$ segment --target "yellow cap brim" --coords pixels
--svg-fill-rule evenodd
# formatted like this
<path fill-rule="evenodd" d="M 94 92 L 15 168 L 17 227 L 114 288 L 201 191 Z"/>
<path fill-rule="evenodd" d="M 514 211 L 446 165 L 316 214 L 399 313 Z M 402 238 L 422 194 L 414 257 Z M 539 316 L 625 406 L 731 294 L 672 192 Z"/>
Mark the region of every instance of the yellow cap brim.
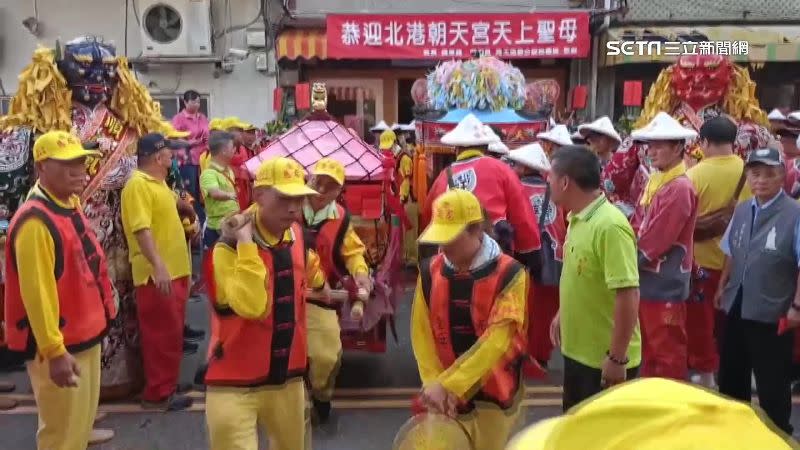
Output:
<path fill-rule="evenodd" d="M 71 161 L 82 158 L 89 157 L 101 157 L 102 153 L 98 151 L 84 149 L 82 148 L 72 148 L 61 151 L 56 155 L 49 155 L 44 158 L 41 158 L 36 161 L 42 161 L 47 159 L 61 161 Z"/>
<path fill-rule="evenodd" d="M 269 187 L 273 188 L 283 195 L 291 197 L 296 197 L 312 195 L 318 195 L 318 192 L 312 189 L 306 185 L 301 183 L 292 183 L 276 185 L 267 183 L 261 183 L 257 182 L 253 185 L 256 187 Z"/>
<path fill-rule="evenodd" d="M 326 170 L 322 169 L 324 170 L 314 170 L 313 175 L 316 176 L 320 176 L 322 175 L 327 176 L 331 178 L 338 184 L 341 186 L 345 185 L 344 184 L 344 180 L 341 176 L 336 174 L 331 171 Z"/>
<path fill-rule="evenodd" d="M 444 245 L 449 243 L 456 239 L 468 226 L 465 224 L 440 224 L 432 223 L 423 231 L 418 240 L 421 243 Z"/>
<path fill-rule="evenodd" d="M 170 139 L 179 139 L 188 137 L 191 134 L 188 132 L 174 131 L 176 132 L 172 132 L 168 133 L 166 137 Z"/>

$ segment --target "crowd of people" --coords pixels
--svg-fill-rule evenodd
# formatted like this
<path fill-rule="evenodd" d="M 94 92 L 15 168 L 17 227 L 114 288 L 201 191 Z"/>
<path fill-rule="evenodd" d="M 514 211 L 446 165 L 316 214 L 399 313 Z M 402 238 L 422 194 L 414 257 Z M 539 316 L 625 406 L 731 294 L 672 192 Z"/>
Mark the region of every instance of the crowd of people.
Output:
<path fill-rule="evenodd" d="M 563 410 L 587 411 L 584 401 L 601 393 L 590 405 L 643 389 L 706 405 L 720 401 L 672 385 L 638 382 L 601 395 L 605 389 L 638 377 L 690 381 L 748 403 L 755 387 L 761 407 L 780 432 L 790 436 L 792 382 L 796 379 L 794 327 L 800 326 L 800 205 L 796 200 L 800 112 L 771 116 L 774 139 L 744 154 L 737 153 L 738 123 L 726 115 L 709 116 L 696 130 L 662 110 L 624 138 L 607 116 L 579 126 L 574 134 L 560 124 L 537 136 L 537 142 L 509 150 L 492 129 L 470 114 L 440 140 L 455 149 L 456 159 L 434 179 L 419 213 L 419 239 L 413 225 L 405 242 L 405 261 L 419 269 L 410 322 L 411 343 L 423 385 L 418 398 L 426 410 L 456 419 L 479 450 L 503 450 L 524 416 L 524 379 L 543 376 L 556 347 L 563 356 Z M 235 117 L 209 120 L 199 111 L 199 93 L 187 91 L 184 110 L 174 118 L 168 132 L 143 134 L 136 144 L 137 166 L 121 190 L 121 216 L 134 290 L 143 375 L 142 408 L 175 412 L 193 404 L 178 378 L 183 354 L 194 351 L 205 332 L 185 325 L 186 302 L 195 292 L 205 292 L 211 311 L 209 352 L 195 379 L 206 391 L 206 418 L 210 448 L 253 450 L 262 426 L 276 450 L 311 449 L 310 421 L 325 423 L 331 416 L 331 401 L 342 350 L 334 289 L 345 276 L 351 278 L 363 302 L 374 288 L 362 241 L 353 229 L 346 206 L 338 201 L 346 185 L 345 166 L 331 158 L 320 158 L 309 172 L 289 157 L 267 159 L 253 175 L 243 164 L 259 152 L 255 127 Z M 69 132 L 51 131 L 37 138 L 32 151 L 38 180 L 9 226 L 5 268 L 5 318 L 7 347 L 24 354 L 39 413 L 38 448 L 76 450 L 112 437 L 114 433 L 93 428 L 101 395 L 101 343 L 117 320 L 120 300 L 103 249 L 81 208 L 88 159 L 100 156 Z M 413 125 L 390 127 L 380 122 L 373 131 L 403 217 L 416 219 L 413 195 Z M 524 433 L 511 445 L 521 449 L 526 439 L 543 439 L 557 427 L 578 426 L 563 417 Z"/>

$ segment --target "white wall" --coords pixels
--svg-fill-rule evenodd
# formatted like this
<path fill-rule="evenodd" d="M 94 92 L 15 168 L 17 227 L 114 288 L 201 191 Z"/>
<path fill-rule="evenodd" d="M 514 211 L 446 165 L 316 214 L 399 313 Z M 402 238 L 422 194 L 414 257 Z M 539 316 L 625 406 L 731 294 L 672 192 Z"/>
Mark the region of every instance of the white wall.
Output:
<path fill-rule="evenodd" d="M 8 94 L 13 94 L 17 88 L 17 76 L 28 63 L 37 44 L 53 47 L 57 38 L 63 43 L 78 36 L 88 34 L 102 37 L 107 41 L 114 41 L 119 55 L 125 55 L 125 0 L 38 0 L 38 11 L 41 33 L 39 37 L 32 36 L 22 25 L 24 18 L 34 15 L 34 0 L 0 0 L 0 77 Z M 249 59 L 236 66 L 233 72 L 214 79 L 214 65 L 209 63 L 159 66 L 150 66 L 146 73 L 138 73 L 138 77 L 146 86 L 152 81 L 157 86 L 151 89 L 152 94 L 166 94 L 193 89 L 210 95 L 210 116 L 237 115 L 244 119 L 260 125 L 273 118 L 272 102 L 275 77 L 255 70 L 255 57 L 251 54 Z M 242 25 L 254 19 L 259 9 L 259 0 L 230 0 L 232 12 L 230 22 L 233 26 Z M 128 58 L 134 58 L 141 54 L 140 32 L 131 6 L 128 16 Z M 228 24 L 224 0 L 212 0 L 215 30 L 223 30 Z M 228 33 L 228 47 L 246 48 L 244 31 Z M 215 42 L 216 54 L 223 55 L 226 51 L 224 37 Z M 129 0 L 128 3 L 137 2 L 139 14 L 143 11 L 139 1 Z M 253 27 L 264 27 L 260 19 Z"/>

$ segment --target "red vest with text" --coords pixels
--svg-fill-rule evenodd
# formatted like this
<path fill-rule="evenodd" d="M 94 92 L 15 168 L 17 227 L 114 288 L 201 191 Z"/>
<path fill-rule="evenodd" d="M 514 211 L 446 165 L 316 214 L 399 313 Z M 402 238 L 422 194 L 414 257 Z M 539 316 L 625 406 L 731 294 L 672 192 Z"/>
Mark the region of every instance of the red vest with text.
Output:
<path fill-rule="evenodd" d="M 478 270 L 465 273 L 457 273 L 450 267 L 446 265 L 442 254 L 437 254 L 431 261 L 420 264 L 423 295 L 430 311 L 430 320 L 437 354 L 443 368 L 448 368 L 462 355 L 469 351 L 487 329 L 492 309 L 497 297 L 524 267 L 508 255 L 502 254 L 493 262 Z M 524 337 L 520 334 L 513 339 L 511 347 L 488 376 L 484 377 L 482 386 L 461 412 L 471 409 L 475 400 L 493 402 L 504 409 L 511 407 L 519 388 L 523 352 L 526 345 Z"/>
<path fill-rule="evenodd" d="M 341 205 L 336 204 L 337 214 L 337 219 L 328 219 L 314 226 L 305 226 L 304 231 L 304 239 L 308 248 L 313 248 L 319 256 L 321 268 L 330 285 L 335 286 L 340 279 L 349 274 L 341 254 L 342 244 L 350 224 L 351 216 Z M 328 304 L 312 302 L 326 308 L 333 308 Z"/>
<path fill-rule="evenodd" d="M 292 228 L 294 240 L 270 248 L 260 239 L 256 239 L 260 256 L 266 268 L 266 289 L 270 290 L 271 298 L 270 307 L 262 319 L 246 319 L 236 315 L 232 309 L 217 304 L 216 289 L 209 291 L 209 298 L 216 314 L 218 325 L 212 332 L 209 348 L 210 356 L 205 380 L 207 385 L 248 387 L 267 385 L 281 385 L 291 378 L 304 376 L 307 365 L 307 344 L 305 294 L 306 284 L 306 253 L 301 226 L 294 224 Z M 219 245 L 226 244 L 222 240 Z"/>
<path fill-rule="evenodd" d="M 533 179 L 526 177 L 522 182 L 524 194 L 530 201 L 535 214 L 536 225 L 542 224 L 542 229 L 539 230 L 541 235 L 543 264 L 541 284 L 552 286 L 558 285 L 563 257 L 563 247 L 566 236 L 567 226 L 564 213 L 550 198 L 548 208 L 543 207 L 547 189 L 547 182 L 539 178 Z M 543 212 L 546 212 L 543 222 L 542 217 Z"/>
<path fill-rule="evenodd" d="M 17 211 L 10 225 L 5 251 L 6 262 L 5 316 L 8 348 L 13 351 L 20 352 L 27 358 L 32 358 L 37 353 L 37 345 L 26 314 L 20 287 L 20 278 L 33 275 L 26 273 L 26 267 L 18 267 L 15 252 L 16 235 L 23 223 L 32 218 L 37 218 L 45 224 L 53 239 L 55 251 L 55 265 L 54 276 L 56 281 L 59 309 L 59 328 L 63 336 L 65 346 L 68 352 L 75 353 L 88 349 L 101 342 L 107 332 L 110 320 L 117 315 L 111 281 L 108 275 L 106 258 L 90 224 L 80 209 L 63 208 L 50 199 L 33 195 Z"/>

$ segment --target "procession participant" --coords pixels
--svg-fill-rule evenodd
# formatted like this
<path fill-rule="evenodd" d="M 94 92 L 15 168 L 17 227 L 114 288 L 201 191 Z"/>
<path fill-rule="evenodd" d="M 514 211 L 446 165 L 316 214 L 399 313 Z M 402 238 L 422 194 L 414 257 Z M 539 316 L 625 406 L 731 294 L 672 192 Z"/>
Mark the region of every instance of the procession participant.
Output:
<path fill-rule="evenodd" d="M 716 388 L 715 376 L 719 365 L 719 358 L 715 336 L 716 310 L 713 305 L 725 257 L 719 246 L 721 238 L 737 203 L 751 196 L 749 188 L 745 185 L 744 162 L 733 150 L 737 134 L 737 126 L 724 116 L 706 120 L 700 130 L 699 135 L 703 158 L 698 164 L 687 171 L 686 175 L 693 183 L 698 199 L 698 215 L 694 235 L 694 260 L 699 269 L 693 281 L 692 292 L 686 306 L 687 311 L 688 367 L 697 373 L 691 377 L 693 382 L 711 388 Z"/>
<path fill-rule="evenodd" d="M 537 138 L 547 157 L 550 158 L 554 152 L 563 146 L 573 145 L 573 141 L 567 128 L 566 125 L 555 125 L 552 129 L 546 132 L 537 133 Z"/>
<path fill-rule="evenodd" d="M 525 198 L 520 181 L 508 165 L 498 160 L 484 156 L 488 146 L 496 140 L 496 136 L 486 132 L 486 127 L 472 114 L 468 114 L 454 129 L 443 136 L 441 140 L 442 144 L 456 147 L 456 161 L 440 173 L 432 185 L 421 215 L 421 226 L 425 226 L 430 222 L 433 202 L 451 186 L 472 192 L 478 198 L 485 209 L 502 247 L 513 252 L 531 271 L 537 278 L 541 268 L 539 232 L 533 219 L 534 213 L 529 201 Z"/>
<path fill-rule="evenodd" d="M 242 226 L 236 229 L 224 224 L 222 239 L 216 244 L 213 254 L 214 286 L 208 296 L 220 325 L 212 331 L 207 374 L 206 415 L 211 450 L 257 450 L 258 424 L 265 429 L 270 439 L 270 450 L 299 450 L 312 448 L 306 433 L 304 377 L 307 365 L 306 286 L 323 291 L 321 298 L 326 298 L 327 288 L 317 255 L 305 247 L 302 229 L 295 221 L 302 212 L 303 198 L 318 193 L 305 185 L 303 169 L 296 161 L 286 158 L 274 158 L 264 162 L 257 171 L 255 179 L 254 204 Z"/>
<path fill-rule="evenodd" d="M 210 134 L 209 140 L 208 151 L 211 159 L 207 169 L 201 174 L 200 181 L 201 193 L 205 199 L 205 203 L 207 218 L 203 238 L 204 249 L 209 252 L 221 235 L 221 225 L 225 217 L 240 211 L 240 206 L 237 200 L 236 186 L 234 179 L 234 172 L 231 167 L 231 163 L 234 156 L 234 134 L 222 131 L 215 131 Z M 205 257 L 211 257 L 208 253 Z"/>
<path fill-rule="evenodd" d="M 518 419 L 524 415 L 523 397 L 524 385 L 521 381 L 521 367 L 525 344 L 528 277 L 522 265 L 502 252 L 498 244 L 484 232 L 484 218 L 478 198 L 467 190 L 453 189 L 436 198 L 433 207 L 433 220 L 420 236 L 420 241 L 440 246 L 441 253 L 422 263 L 412 306 L 411 331 L 412 346 L 423 385 L 421 396 L 423 404 L 433 411 L 453 417 L 463 425 L 476 448 L 484 450 L 502 449 L 512 433 Z"/>
<path fill-rule="evenodd" d="M 775 430 L 758 410 L 713 392 L 670 380 L 652 378 L 635 381 L 606 392 L 562 416 L 540 421 L 518 434 L 505 450 L 541 450 L 580 449 L 605 450 L 707 449 L 724 450 L 757 449 L 786 450 L 797 449 L 797 443 L 789 436 Z"/>
<path fill-rule="evenodd" d="M 488 155 L 496 159 L 503 160 L 504 156 L 508 154 L 510 150 L 500 137 L 500 130 L 485 124 L 486 133 L 492 137 L 493 141 L 487 148 Z"/>
<path fill-rule="evenodd" d="M 372 137 L 374 139 L 372 143 L 377 148 L 379 147 L 380 139 L 381 134 L 385 131 L 390 130 L 389 126 L 387 124 L 384 120 L 381 120 L 373 127 L 369 129 Z"/>
<path fill-rule="evenodd" d="M 574 145 L 585 145 L 587 144 L 585 139 L 581 133 L 577 130 L 571 134 L 570 137 Z"/>
<path fill-rule="evenodd" d="M 390 176 L 384 176 L 384 187 L 389 214 L 393 215 L 399 218 L 405 230 L 411 229 L 412 225 L 400 201 L 399 185 L 396 177 L 398 164 L 396 154 L 398 145 L 396 133 L 391 130 L 387 130 L 381 133 L 379 147 L 382 159 L 382 165 L 384 173 Z"/>
<path fill-rule="evenodd" d="M 622 139 L 614 127 L 608 116 L 603 116 L 590 123 L 583 124 L 578 127 L 578 131 L 584 138 L 593 152 L 597 154 L 603 167 L 609 162 L 613 154 L 617 149 L 621 143 Z"/>
<path fill-rule="evenodd" d="M 775 131 L 783 125 L 787 118 L 779 109 L 775 108 L 766 116 L 770 124 L 772 131 Z"/>
<path fill-rule="evenodd" d="M 182 179 L 184 183 L 184 188 L 196 199 L 200 199 L 199 178 L 199 164 L 201 155 L 207 148 L 209 129 L 209 122 L 206 116 L 200 111 L 201 103 L 201 96 L 196 90 L 186 90 L 183 95 L 183 109 L 171 120 L 175 130 L 189 132 L 188 142 L 191 146 L 187 155 L 182 152 L 178 153 L 178 161 Z M 205 217 L 202 205 L 197 201 L 194 206 L 201 223 L 205 222 Z"/>
<path fill-rule="evenodd" d="M 248 208 L 252 202 L 252 178 L 248 169 L 244 166 L 245 162 L 255 156 L 256 152 L 254 146 L 256 142 L 256 127 L 249 123 L 241 120 L 237 117 L 233 116 L 226 120 L 227 130 L 234 134 L 236 144 L 235 153 L 230 163 L 235 175 L 237 199 L 241 210 Z"/>
<path fill-rule="evenodd" d="M 559 282 L 563 257 L 563 246 L 566 235 L 566 225 L 564 212 L 552 202 L 550 189 L 545 178 L 551 167 L 544 150 L 539 144 L 533 143 L 511 151 L 508 158 L 522 183 L 525 195 L 533 207 L 542 242 L 542 274 L 540 280 L 534 280 L 528 296 L 529 325 L 528 330 L 528 353 L 542 366 L 546 366 L 550 359 L 553 346 L 549 336 L 549 327 L 559 308 Z M 536 367 L 527 367 L 525 373 L 536 374 Z"/>
<path fill-rule="evenodd" d="M 632 220 L 632 226 L 638 237 L 640 292 L 639 314 L 643 348 L 641 376 L 687 380 L 687 359 L 686 302 L 689 296 L 693 259 L 693 238 L 698 205 L 697 196 L 683 164 L 683 154 L 688 141 L 692 140 L 698 135 L 695 131 L 684 127 L 667 113 L 661 112 L 645 127 L 632 131 L 633 140 L 647 144 L 647 154 L 654 170 L 636 207 Z"/>
<path fill-rule="evenodd" d="M 415 176 L 414 171 L 414 160 L 416 149 L 415 129 L 416 130 L 415 120 L 402 127 L 405 133 L 404 145 L 400 153 L 396 176 L 399 183 L 399 191 L 400 199 L 411 226 L 403 236 L 403 261 L 407 267 L 416 267 L 418 263 L 418 250 L 417 241 L 419 230 L 419 209 L 418 200 L 414 195 L 412 184 Z"/>
<path fill-rule="evenodd" d="M 782 188 L 785 175 L 784 162 L 779 150 L 766 148 L 752 151 L 745 162 L 747 181 L 754 196 L 753 201 L 740 203 L 736 208 L 720 245 L 727 256 L 715 302 L 727 315 L 721 339 L 719 381 L 720 393 L 749 403 L 751 399 L 751 371 L 755 378 L 760 407 L 778 428 L 791 435 L 793 427 L 790 423 L 792 403 L 790 382 L 794 331 L 782 332 L 779 322 L 785 318 L 790 328 L 800 326 L 800 290 L 798 286 L 800 259 L 800 205 L 786 195 Z"/>
<path fill-rule="evenodd" d="M 159 134 L 153 133 L 141 137 L 137 147 L 138 168 L 122 190 L 122 220 L 129 249 L 135 292 L 145 379 L 145 387 L 142 397 L 142 406 L 147 409 L 182 410 L 191 406 L 193 399 L 176 393 L 183 350 L 183 339 L 185 308 L 189 295 L 189 278 L 192 272 L 184 229 L 178 211 L 176 195 L 165 182 L 173 157 L 172 143 Z"/>
<path fill-rule="evenodd" d="M 352 277 L 357 287 L 369 293 L 372 289 L 372 283 L 365 257 L 365 246 L 353 229 L 349 212 L 337 202 L 345 183 L 345 168 L 340 162 L 329 158 L 322 158 L 315 164 L 309 186 L 319 194 L 307 197 L 303 205 L 306 246 L 315 249 L 320 258 L 321 268 L 330 286 L 337 286 L 346 275 Z M 336 307 L 316 300 L 308 300 L 307 316 L 309 372 L 312 399 L 317 419 L 322 423 L 328 422 L 330 414 L 332 397 L 342 352 L 341 333 Z"/>
<path fill-rule="evenodd" d="M 600 189 L 601 163 L 596 155 L 584 146 L 566 146 L 554 154 L 548 180 L 553 201 L 569 213 L 559 294 L 561 308 L 551 324 L 550 335 L 554 345 L 559 348 L 564 357 L 563 406 L 564 411 L 607 388 L 635 377 L 641 360 L 641 342 L 638 325 L 639 289 L 635 235 L 628 221 L 620 211 L 608 201 Z"/>
<path fill-rule="evenodd" d="M 770 142 L 768 146 L 779 148 L 782 152 L 785 159 L 787 174 L 784 188 L 788 194 L 794 198 L 800 197 L 800 167 L 798 167 L 798 156 L 800 156 L 800 150 L 797 143 L 800 141 L 800 111 L 789 114 L 784 122 L 773 128 L 778 141 L 778 143 Z"/>
<path fill-rule="evenodd" d="M 111 321 L 116 318 L 118 306 L 107 270 L 106 257 L 89 222 L 81 211 L 78 196 L 86 185 L 87 158 L 101 156 L 99 152 L 85 150 L 76 136 L 62 131 L 53 131 L 40 136 L 34 144 L 33 154 L 38 180 L 28 198 L 17 211 L 10 225 L 6 247 L 5 273 L 6 277 L 5 308 L 6 323 L 17 325 L 7 327 L 7 342 L 10 350 L 23 353 L 38 409 L 39 424 L 36 446 L 41 450 L 84 450 L 89 443 L 100 394 L 101 342 L 107 334 Z M 114 435 L 112 430 L 96 430 L 95 441 L 109 441 Z"/>
<path fill-rule="evenodd" d="M 216 131 L 229 131 L 226 127 L 226 119 L 222 118 L 214 118 L 209 121 L 209 133 Z M 211 159 L 209 152 L 206 149 L 201 155 L 199 162 L 199 167 L 201 175 L 204 170 L 207 169 Z M 167 135 L 168 138 L 172 138 L 171 136 Z"/>

